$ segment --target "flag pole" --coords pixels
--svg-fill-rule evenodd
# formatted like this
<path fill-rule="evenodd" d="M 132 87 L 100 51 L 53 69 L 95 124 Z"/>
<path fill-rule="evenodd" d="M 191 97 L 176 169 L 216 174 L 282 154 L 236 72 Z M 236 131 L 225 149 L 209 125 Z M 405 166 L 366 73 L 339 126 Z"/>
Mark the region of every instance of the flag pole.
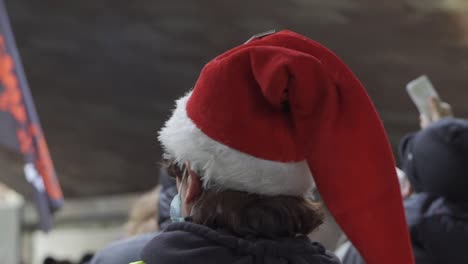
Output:
<path fill-rule="evenodd" d="M 58 209 L 63 205 L 63 195 L 60 186 L 56 177 L 54 169 L 36 110 L 29 88 L 19 54 L 16 45 L 4 1 L 0 0 L 0 27 L 3 34 L 5 54 L 10 57 L 13 62 L 13 66 L 12 70 L 17 82 L 17 87 L 9 87 L 12 89 L 18 89 L 22 99 L 22 104 L 18 105 L 26 114 L 25 120 L 18 120 L 18 127 L 17 134 L 20 145 L 20 149 L 23 155 L 26 164 L 24 168 L 25 176 L 34 191 L 35 201 L 39 216 L 39 223 L 41 230 L 48 231 L 52 228 L 53 218 L 53 212 Z"/>

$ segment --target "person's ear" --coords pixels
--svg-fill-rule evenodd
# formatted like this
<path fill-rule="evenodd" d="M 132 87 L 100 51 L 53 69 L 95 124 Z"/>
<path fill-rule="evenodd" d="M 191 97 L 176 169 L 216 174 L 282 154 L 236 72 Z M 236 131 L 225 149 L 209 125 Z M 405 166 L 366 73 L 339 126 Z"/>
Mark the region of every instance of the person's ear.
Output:
<path fill-rule="evenodd" d="M 184 203 L 189 204 L 193 202 L 201 195 L 202 191 L 202 184 L 200 176 L 197 173 L 190 169 L 188 169 L 187 184 L 186 191 L 184 199 Z M 190 168 L 189 166 L 186 167 Z"/>

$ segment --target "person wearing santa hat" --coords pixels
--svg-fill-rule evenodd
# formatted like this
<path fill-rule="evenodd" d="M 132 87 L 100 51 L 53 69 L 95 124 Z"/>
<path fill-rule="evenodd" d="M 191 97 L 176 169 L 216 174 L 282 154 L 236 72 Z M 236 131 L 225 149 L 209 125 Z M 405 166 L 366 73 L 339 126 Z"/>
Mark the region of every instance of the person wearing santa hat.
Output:
<path fill-rule="evenodd" d="M 171 173 L 177 180 L 178 194 L 171 203 L 171 217 L 174 222 L 145 246 L 141 254 L 141 263 L 151 264 L 200 263 L 288 263 L 331 264 L 339 263 L 338 259 L 321 245 L 306 236 L 322 223 L 321 213 L 317 205 L 308 199 L 315 182 L 321 195 L 337 222 L 360 251 L 368 264 L 412 264 L 413 260 L 392 153 L 381 122 L 364 88 L 348 67 L 332 52 L 320 44 L 292 31 L 256 35 L 247 42 L 216 57 L 204 67 L 193 89 L 177 101 L 175 110 L 158 135 L 165 153 L 164 158 Z"/>

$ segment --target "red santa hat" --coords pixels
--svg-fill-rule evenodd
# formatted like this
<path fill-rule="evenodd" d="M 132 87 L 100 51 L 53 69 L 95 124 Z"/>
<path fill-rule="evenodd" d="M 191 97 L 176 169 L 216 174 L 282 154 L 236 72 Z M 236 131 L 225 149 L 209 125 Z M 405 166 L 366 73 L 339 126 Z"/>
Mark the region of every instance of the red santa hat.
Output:
<path fill-rule="evenodd" d="M 179 162 L 189 161 L 193 170 L 199 173 L 206 188 L 230 189 L 266 195 L 304 195 L 311 189 L 314 179 L 325 202 L 341 227 L 359 250 L 368 264 L 411 264 L 413 260 L 392 153 L 381 122 L 363 86 L 346 65 L 332 52 L 318 43 L 291 31 L 282 31 L 262 37 L 258 37 L 215 58 L 204 67 L 193 90 L 177 101 L 176 109 L 161 131 L 159 138 L 167 154 Z"/>

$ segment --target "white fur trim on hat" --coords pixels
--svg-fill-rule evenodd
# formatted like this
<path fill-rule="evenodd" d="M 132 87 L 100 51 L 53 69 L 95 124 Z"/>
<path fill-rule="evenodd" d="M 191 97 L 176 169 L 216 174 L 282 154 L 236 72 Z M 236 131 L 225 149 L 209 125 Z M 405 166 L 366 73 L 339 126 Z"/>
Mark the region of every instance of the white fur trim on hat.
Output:
<path fill-rule="evenodd" d="M 192 169 L 200 175 L 205 188 L 215 188 L 223 190 L 227 189 L 267 195 L 305 195 L 314 185 L 307 161 L 293 162 L 281 162 L 262 159 L 240 152 L 210 138 L 199 129 L 187 115 L 186 105 L 191 93 L 176 101 L 176 107 L 171 118 L 166 123 L 159 133 L 159 139 L 167 155 L 181 163 L 189 161 Z"/>

